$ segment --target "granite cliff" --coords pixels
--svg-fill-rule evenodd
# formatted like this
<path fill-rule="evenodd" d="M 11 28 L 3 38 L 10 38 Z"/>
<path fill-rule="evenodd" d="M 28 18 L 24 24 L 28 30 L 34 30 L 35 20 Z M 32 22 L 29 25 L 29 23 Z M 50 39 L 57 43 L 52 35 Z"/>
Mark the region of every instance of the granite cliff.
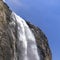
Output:
<path fill-rule="evenodd" d="M 16 45 L 18 44 L 16 43 L 17 37 L 17 26 L 16 28 L 17 24 L 15 20 L 16 25 L 14 25 L 12 24 L 14 23 L 10 24 L 12 21 L 11 14 L 12 12 L 9 8 L 6 3 L 5 3 L 1 0 L 0 1 L 0 60 L 18 60 L 20 59 L 16 59 L 16 57 L 15 52 L 19 51 L 18 50 Z M 47 38 L 44 34 L 41 29 L 37 27 L 30 23 L 31 22 L 26 21 L 27 24 L 33 33 L 35 37 L 37 45 L 38 52 L 40 59 L 41 60 L 52 60 L 52 56 L 50 48 L 48 42 Z M 12 31 L 12 32 L 11 33 L 11 31 Z M 27 32 L 28 32 L 28 31 L 27 30 Z M 16 50 L 17 51 L 15 51 L 15 50 Z"/>

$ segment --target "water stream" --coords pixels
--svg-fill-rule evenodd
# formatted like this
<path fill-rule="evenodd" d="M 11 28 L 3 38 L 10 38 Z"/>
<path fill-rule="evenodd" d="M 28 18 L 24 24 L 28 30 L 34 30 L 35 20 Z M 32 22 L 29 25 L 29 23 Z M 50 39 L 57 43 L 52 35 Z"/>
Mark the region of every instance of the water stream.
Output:
<path fill-rule="evenodd" d="M 34 35 L 25 21 L 25 20 L 20 17 L 13 12 L 12 11 L 11 17 L 12 15 L 13 21 L 16 21 L 17 25 L 17 52 L 16 53 L 17 59 L 14 60 L 40 60 L 40 58 L 38 54 L 36 42 Z"/>

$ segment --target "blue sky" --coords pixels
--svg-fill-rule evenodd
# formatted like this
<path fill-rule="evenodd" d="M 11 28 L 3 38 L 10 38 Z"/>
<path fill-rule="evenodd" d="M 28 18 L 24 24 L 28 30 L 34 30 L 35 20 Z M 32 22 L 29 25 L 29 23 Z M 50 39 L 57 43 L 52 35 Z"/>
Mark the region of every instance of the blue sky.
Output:
<path fill-rule="evenodd" d="M 30 21 L 32 23 L 42 29 L 43 33 L 44 32 L 48 39 L 49 43 L 52 53 L 52 58 L 53 56 L 52 60 L 60 60 L 60 0 L 6 0 L 6 3 L 9 5 L 10 9 L 17 13 L 17 14 L 26 20 Z"/>

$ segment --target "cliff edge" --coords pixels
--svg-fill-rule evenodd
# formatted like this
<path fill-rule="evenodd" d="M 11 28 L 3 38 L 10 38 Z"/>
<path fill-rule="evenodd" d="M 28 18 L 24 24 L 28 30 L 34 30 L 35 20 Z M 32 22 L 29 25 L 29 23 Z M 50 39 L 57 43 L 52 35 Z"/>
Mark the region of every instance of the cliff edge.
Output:
<path fill-rule="evenodd" d="M 14 56 L 15 58 L 14 54 L 14 50 L 16 46 L 15 41 L 17 36 L 16 35 L 16 28 L 14 28 L 16 27 L 12 28 L 13 32 L 13 34 L 12 36 L 11 29 L 9 27 L 10 27 L 9 24 L 12 20 L 10 17 L 12 16 L 10 16 L 12 12 L 9 8 L 6 3 L 5 3 L 1 0 L 0 1 L 0 60 L 14 60 Z M 52 56 L 50 48 L 48 42 L 47 38 L 42 31 L 42 30 L 32 24 L 31 23 L 26 21 L 26 22 L 30 28 L 34 35 L 36 40 L 38 49 L 39 55 L 41 58 L 41 60 L 52 60 Z M 12 25 L 11 24 L 11 26 L 12 26 Z"/>

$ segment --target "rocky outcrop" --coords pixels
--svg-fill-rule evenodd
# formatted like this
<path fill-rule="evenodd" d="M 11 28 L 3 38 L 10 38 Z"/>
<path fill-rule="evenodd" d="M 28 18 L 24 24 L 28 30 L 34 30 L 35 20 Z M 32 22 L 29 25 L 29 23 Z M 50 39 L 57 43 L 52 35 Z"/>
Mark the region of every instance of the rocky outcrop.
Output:
<path fill-rule="evenodd" d="M 13 37 L 12 39 L 11 35 L 12 37 L 10 29 L 8 28 L 9 26 L 8 27 L 8 22 L 10 19 L 9 20 L 10 16 L 10 11 L 8 7 L 5 3 L 2 2 L 4 1 L 0 1 L 0 60 L 13 60 L 14 51 L 13 48 Z"/>
<path fill-rule="evenodd" d="M 29 22 L 27 22 L 27 23 L 34 34 L 34 35 L 36 39 L 38 49 L 39 53 L 39 55 L 40 55 L 42 60 L 52 60 L 51 50 L 50 49 L 47 38 L 40 28 L 39 28 L 35 26 Z"/>
<path fill-rule="evenodd" d="M 9 17 L 12 17 L 10 16 L 12 12 L 6 4 L 1 0 L 0 1 L 0 60 L 15 60 L 13 59 L 17 56 L 14 55 L 15 47 L 17 50 L 16 46 L 16 42 L 17 36 L 16 37 L 17 32 L 16 31 L 16 27 L 12 26 L 14 25 L 9 25 L 9 23 L 13 20 Z M 47 38 L 46 37 L 42 31 L 40 30 L 42 29 L 40 29 L 29 22 L 26 21 L 28 25 L 34 34 L 34 35 L 36 39 L 38 50 L 39 54 L 41 58 L 41 60 L 52 60 L 52 57 L 50 49 Z M 12 30 L 14 32 L 11 32 L 11 28 Z M 12 29 L 12 27 L 13 27 L 13 28 Z"/>

